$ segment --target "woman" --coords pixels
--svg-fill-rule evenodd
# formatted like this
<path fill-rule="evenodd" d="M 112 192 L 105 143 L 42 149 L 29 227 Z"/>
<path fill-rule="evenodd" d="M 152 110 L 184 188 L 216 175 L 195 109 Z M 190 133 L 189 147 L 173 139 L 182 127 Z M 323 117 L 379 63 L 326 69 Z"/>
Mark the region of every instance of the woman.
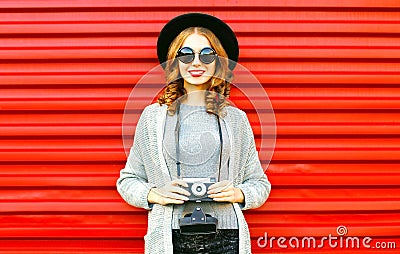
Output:
<path fill-rule="evenodd" d="M 238 58 L 238 46 L 236 37 L 227 24 L 212 16 L 199 13 L 190 13 L 176 17 L 166 24 L 159 36 L 157 47 L 159 60 L 165 70 L 167 84 L 157 103 L 147 106 L 141 116 L 136 129 L 133 145 L 125 168 L 121 170 L 120 177 L 117 182 L 117 189 L 126 202 L 134 206 L 149 209 L 148 229 L 145 239 L 145 253 L 251 253 L 251 247 L 249 231 L 241 210 L 260 207 L 266 200 L 271 187 L 259 161 L 250 124 L 244 112 L 230 105 L 225 98 L 229 97 L 232 72 Z M 201 217 L 202 221 L 197 224 L 193 222 Z"/>

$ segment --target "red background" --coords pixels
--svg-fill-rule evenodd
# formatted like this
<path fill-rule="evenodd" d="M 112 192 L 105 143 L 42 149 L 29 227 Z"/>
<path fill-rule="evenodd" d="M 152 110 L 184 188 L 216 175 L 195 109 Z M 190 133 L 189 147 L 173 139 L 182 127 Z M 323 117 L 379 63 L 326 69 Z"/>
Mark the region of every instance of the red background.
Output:
<path fill-rule="evenodd" d="M 108 1 L 104 0 L 68 1 L 4 1 L 0 2 L 0 253 L 141 253 L 147 224 L 145 211 L 131 207 L 124 203 L 116 191 L 115 182 L 126 159 L 122 143 L 122 117 L 127 98 L 138 79 L 156 65 L 156 39 L 161 28 L 171 18 L 181 13 L 196 11 L 215 15 L 227 22 L 237 34 L 241 50 L 239 63 L 245 66 L 259 79 L 269 96 L 275 111 L 277 123 L 277 142 L 275 152 L 267 173 L 273 185 L 271 196 L 262 208 L 245 212 L 253 238 L 254 253 L 311 252 L 303 249 L 259 249 L 256 243 L 258 236 L 307 236 L 321 237 L 336 234 L 336 228 L 341 225 L 347 226 L 349 236 L 368 236 L 377 241 L 395 241 L 400 249 L 400 2 L 396 0 L 378 1 L 366 0 L 328 1 L 316 0 L 222 1 Z M 328 247 L 317 250 L 323 253 L 355 251 Z M 260 138 L 256 124 L 252 122 L 258 143 Z M 244 103 L 242 108 L 252 114 Z M 397 253 L 394 249 L 383 253 Z"/>

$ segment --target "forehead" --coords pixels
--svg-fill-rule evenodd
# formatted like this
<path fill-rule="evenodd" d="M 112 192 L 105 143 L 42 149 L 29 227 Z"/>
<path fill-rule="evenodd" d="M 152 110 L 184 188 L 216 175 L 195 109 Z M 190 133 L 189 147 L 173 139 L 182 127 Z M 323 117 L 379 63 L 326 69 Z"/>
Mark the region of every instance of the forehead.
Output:
<path fill-rule="evenodd" d="M 197 51 L 198 51 L 204 48 L 205 47 L 211 47 L 210 43 L 206 37 L 202 35 L 194 33 L 194 34 L 189 35 L 184 41 L 182 47 L 189 47 Z"/>

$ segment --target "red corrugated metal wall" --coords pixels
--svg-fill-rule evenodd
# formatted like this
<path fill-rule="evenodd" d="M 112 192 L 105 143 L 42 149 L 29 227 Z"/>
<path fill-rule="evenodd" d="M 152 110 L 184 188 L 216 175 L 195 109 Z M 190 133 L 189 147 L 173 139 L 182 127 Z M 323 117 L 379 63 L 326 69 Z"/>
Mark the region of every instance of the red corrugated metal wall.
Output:
<path fill-rule="evenodd" d="M 146 224 L 146 212 L 126 205 L 115 190 L 115 182 L 126 159 L 122 143 L 122 119 L 125 102 L 138 79 L 156 65 L 156 38 L 161 27 L 171 18 L 183 12 L 198 11 L 215 15 L 226 21 L 237 33 L 241 49 L 240 62 L 258 78 L 268 93 L 274 108 L 277 122 L 277 145 L 268 173 L 274 188 L 269 199 L 262 208 L 245 212 L 253 238 L 254 253 L 285 251 L 274 242 L 273 247 L 259 248 L 256 240 L 267 231 L 269 237 L 307 236 L 311 237 L 338 236 L 336 230 L 339 225 L 347 226 L 348 236 L 370 236 L 374 241 L 395 242 L 400 249 L 400 4 L 397 0 L 378 1 L 368 0 L 327 1 L 315 0 L 224 1 L 220 0 L 187 2 L 165 1 L 109 1 L 105 0 L 53 1 L 6 0 L 0 3 L 0 253 L 142 253 Z M 323 253 L 355 251 L 327 245 L 317 250 Z M 311 252 L 311 249 L 289 247 L 286 252 Z M 386 248 L 385 253 L 397 253 L 394 249 Z"/>

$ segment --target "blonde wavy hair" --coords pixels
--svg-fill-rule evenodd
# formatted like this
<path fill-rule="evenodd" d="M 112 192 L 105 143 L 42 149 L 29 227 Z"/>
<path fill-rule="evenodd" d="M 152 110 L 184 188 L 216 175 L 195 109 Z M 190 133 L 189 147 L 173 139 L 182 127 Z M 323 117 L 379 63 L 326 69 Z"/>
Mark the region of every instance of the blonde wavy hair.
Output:
<path fill-rule="evenodd" d="M 169 48 L 167 56 L 167 62 L 165 68 L 166 85 L 158 100 L 159 105 L 164 104 L 168 106 L 168 111 L 170 115 L 176 114 L 176 103 L 172 103 L 179 98 L 187 94 L 187 92 L 184 87 L 184 81 L 180 74 L 178 63 L 176 56 L 177 52 L 181 47 L 188 36 L 195 33 L 206 37 L 210 43 L 211 47 L 216 51 L 218 57 L 216 59 L 216 69 L 214 74 L 207 83 L 209 85 L 205 95 L 206 111 L 219 116 L 223 116 L 223 108 L 230 103 L 225 99 L 230 97 L 231 82 L 233 78 L 233 74 L 228 65 L 229 63 L 228 56 L 217 37 L 208 29 L 201 27 L 191 27 L 184 30 L 174 39 Z"/>

